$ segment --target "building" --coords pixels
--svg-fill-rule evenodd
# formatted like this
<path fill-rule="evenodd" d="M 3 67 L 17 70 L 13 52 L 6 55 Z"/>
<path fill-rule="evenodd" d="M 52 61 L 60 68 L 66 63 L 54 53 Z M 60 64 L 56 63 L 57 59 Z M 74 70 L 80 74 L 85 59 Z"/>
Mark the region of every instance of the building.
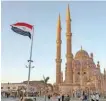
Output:
<path fill-rule="evenodd" d="M 47 94 L 51 94 L 52 90 L 53 92 L 53 88 L 52 84 L 48 83 L 47 84 L 46 86 L 45 83 L 41 81 L 30 81 L 30 83 L 29 81 L 30 85 L 34 86 L 34 88 L 35 86 L 39 95 L 44 95 L 46 93 Z M 27 81 L 22 82 L 26 84 L 27 84 Z"/>
<path fill-rule="evenodd" d="M 37 91 L 36 87 L 29 85 L 29 90 L 27 90 L 27 84 L 21 83 L 1 83 L 1 93 L 8 93 L 12 94 L 13 93 L 17 93 L 19 89 L 20 90 L 27 91 L 30 93 L 32 93 L 37 92 Z"/>
<path fill-rule="evenodd" d="M 92 53 L 89 55 L 87 51 L 82 49 L 82 46 L 81 48 L 74 56 L 72 52 L 72 40 L 71 23 L 71 19 L 69 5 L 68 6 L 66 14 L 66 58 L 65 73 L 65 80 L 63 80 L 63 74 L 61 70 L 61 65 L 62 61 L 61 56 L 61 46 L 62 42 L 61 37 L 61 21 L 60 16 L 59 14 L 57 25 L 56 43 L 56 84 L 55 84 L 58 88 L 58 92 L 61 93 L 66 94 L 70 94 L 74 96 L 78 95 L 79 94 L 84 91 L 90 93 L 94 92 L 98 92 L 102 94 L 106 93 L 106 85 L 105 87 L 106 81 L 106 71 L 104 68 L 104 73 L 101 73 L 100 68 L 100 64 L 98 60 L 97 65 L 94 61 L 93 53 Z"/>
<path fill-rule="evenodd" d="M 28 92 L 27 91 L 30 93 L 35 93 L 37 95 L 44 95 L 46 92 L 46 94 L 50 94 L 51 93 L 53 89 L 52 84 L 49 84 L 49 82 L 46 86 L 44 83 L 45 82 L 39 81 L 29 81 L 29 90 L 27 90 L 27 81 L 23 81 L 22 83 L 1 83 L 1 92 L 2 94 L 6 93 L 10 93 L 11 95 L 15 95 L 14 94 L 19 92 L 20 90 L 24 92 Z"/>

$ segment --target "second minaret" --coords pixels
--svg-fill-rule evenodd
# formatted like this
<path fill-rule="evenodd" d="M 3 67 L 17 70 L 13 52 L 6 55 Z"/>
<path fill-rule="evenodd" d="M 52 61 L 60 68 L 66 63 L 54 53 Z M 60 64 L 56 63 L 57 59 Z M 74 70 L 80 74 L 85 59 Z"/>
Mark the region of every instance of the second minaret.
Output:
<path fill-rule="evenodd" d="M 61 38 L 61 27 L 60 14 L 59 15 L 57 25 L 57 32 L 56 45 L 56 84 L 60 84 L 61 82 L 61 61 L 62 63 L 61 54 L 61 41 L 62 43 Z"/>
<path fill-rule="evenodd" d="M 68 84 L 73 82 L 73 76 L 72 72 L 73 74 L 72 69 L 72 61 L 73 57 L 72 52 L 72 39 L 71 26 L 71 22 L 69 21 L 71 21 L 70 17 L 70 13 L 69 4 L 67 9 L 66 16 L 66 73 L 65 82 L 68 83 Z"/>

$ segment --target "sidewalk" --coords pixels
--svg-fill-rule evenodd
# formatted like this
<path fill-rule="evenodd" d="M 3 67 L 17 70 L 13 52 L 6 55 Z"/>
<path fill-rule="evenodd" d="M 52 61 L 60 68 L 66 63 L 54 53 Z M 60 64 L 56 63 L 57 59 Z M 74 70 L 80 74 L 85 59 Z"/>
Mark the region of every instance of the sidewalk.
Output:
<path fill-rule="evenodd" d="M 19 101 L 18 97 L 17 99 L 11 98 L 10 98 L 2 98 L 1 101 Z M 44 98 L 45 97 L 36 97 L 36 101 L 45 101 Z M 70 101 L 82 101 L 80 99 L 76 98 L 71 98 Z M 51 100 L 48 100 L 48 98 L 46 98 L 46 101 L 58 101 L 58 99 L 56 98 L 53 100 L 49 99 Z M 101 98 L 100 101 L 106 101 L 106 99 Z M 60 99 L 60 101 L 61 101 L 61 100 Z M 90 100 L 89 99 L 89 101 L 90 101 Z"/>

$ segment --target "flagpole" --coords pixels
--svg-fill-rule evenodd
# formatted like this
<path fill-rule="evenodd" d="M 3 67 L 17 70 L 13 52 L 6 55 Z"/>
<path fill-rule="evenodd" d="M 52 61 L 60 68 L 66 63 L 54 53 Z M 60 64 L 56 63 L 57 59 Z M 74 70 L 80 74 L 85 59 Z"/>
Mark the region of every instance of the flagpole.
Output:
<path fill-rule="evenodd" d="M 33 42 L 34 31 L 34 27 L 33 25 L 33 29 L 32 32 L 33 30 L 32 35 L 31 45 L 30 52 L 30 59 L 28 60 L 29 64 L 28 69 L 29 69 L 28 72 L 28 76 L 27 89 L 27 98 L 28 96 L 29 84 L 30 79 L 31 67 L 32 69 L 31 64 L 33 62 L 32 58 L 32 54 Z"/>

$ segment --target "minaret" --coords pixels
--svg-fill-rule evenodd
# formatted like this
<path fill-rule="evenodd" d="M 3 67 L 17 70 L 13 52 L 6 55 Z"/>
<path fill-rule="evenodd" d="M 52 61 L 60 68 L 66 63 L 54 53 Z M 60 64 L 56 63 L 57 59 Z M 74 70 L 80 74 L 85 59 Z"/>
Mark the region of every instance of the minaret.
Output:
<path fill-rule="evenodd" d="M 73 57 L 72 52 L 72 39 L 71 26 L 71 22 L 69 21 L 71 21 L 70 17 L 70 13 L 69 4 L 67 9 L 66 16 L 66 48 L 67 46 L 66 51 L 66 73 L 65 82 L 68 83 L 68 84 L 73 82 L 73 75 L 72 72 L 73 74 L 72 69 L 72 61 Z"/>
<path fill-rule="evenodd" d="M 56 45 L 56 50 L 57 48 L 56 53 L 56 84 L 60 84 L 61 82 L 61 61 L 62 63 L 61 54 L 61 41 L 62 43 L 61 38 L 61 26 L 60 13 L 59 15 L 57 25 L 57 32 Z"/>

